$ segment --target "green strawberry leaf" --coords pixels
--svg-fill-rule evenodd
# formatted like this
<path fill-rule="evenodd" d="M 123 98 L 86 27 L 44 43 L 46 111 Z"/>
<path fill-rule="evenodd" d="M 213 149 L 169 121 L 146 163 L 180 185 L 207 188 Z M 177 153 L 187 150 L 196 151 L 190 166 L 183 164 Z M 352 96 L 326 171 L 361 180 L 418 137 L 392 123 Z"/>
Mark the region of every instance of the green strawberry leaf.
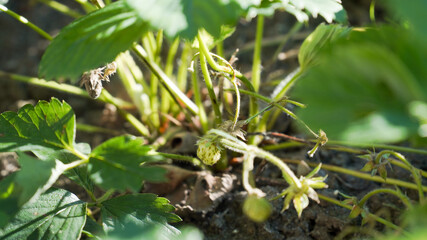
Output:
<path fill-rule="evenodd" d="M 165 34 L 171 38 L 180 37 L 193 40 L 199 29 L 204 28 L 208 33 L 217 38 L 221 37 L 221 26 L 226 25 L 234 25 L 247 7 L 251 4 L 252 0 L 184 0 L 180 1 L 172 0 L 148 0 L 144 1 L 134 0 L 123 0 L 108 5 L 76 20 L 66 27 L 62 29 L 58 36 L 54 38 L 42 58 L 38 74 L 49 79 L 57 77 L 70 77 L 73 82 L 77 82 L 77 78 L 84 72 L 104 65 L 114 60 L 118 54 L 130 48 L 134 42 L 139 40 L 142 35 L 150 29 L 164 29 Z"/>
<path fill-rule="evenodd" d="M 125 1 L 119 1 L 108 5 L 104 8 L 92 12 L 87 15 L 76 20 L 69 25 L 62 29 L 59 35 L 54 38 L 42 58 L 39 70 L 39 75 L 49 79 L 61 76 L 70 78 L 75 82 L 82 73 L 113 61 L 119 53 L 130 48 L 133 42 L 139 39 L 148 28 L 148 24 L 140 19 L 137 13 L 130 8 Z"/>
<path fill-rule="evenodd" d="M 259 14 L 270 16 L 274 14 L 275 10 L 283 9 L 289 13 L 295 16 L 299 22 L 307 22 L 309 19 L 309 12 L 315 19 L 320 14 L 329 24 L 334 20 L 341 22 L 346 22 L 346 15 L 340 0 L 263 0 L 260 4 L 255 7 L 251 7 L 248 12 L 248 17 L 252 18 Z"/>
<path fill-rule="evenodd" d="M 221 37 L 221 26 L 226 25 L 235 25 L 237 21 L 244 13 L 244 11 L 256 1 L 250 0 L 206 0 L 202 1 L 196 0 L 183 0 L 179 1 L 173 0 L 148 0 L 144 1 L 134 0 L 127 0 L 127 3 L 138 12 L 140 18 L 150 23 L 151 26 L 157 29 L 164 29 L 165 34 L 171 38 L 179 36 L 186 39 L 193 40 L 201 28 L 205 29 L 208 33 L 216 38 Z"/>
<path fill-rule="evenodd" d="M 60 102 L 57 98 L 52 98 L 50 102 L 44 101 L 39 101 L 35 107 L 31 105 L 26 105 L 19 110 L 18 113 L 12 112 L 5 112 L 0 115 L 0 151 L 27 151 L 41 149 L 49 150 L 69 149 L 73 147 L 75 138 L 75 116 L 71 107 L 65 102 Z"/>
<path fill-rule="evenodd" d="M 21 170 L 10 175 L 0 182 L 0 227 L 2 227 L 19 211 L 22 206 L 28 202 L 33 202 L 44 192 L 54 184 L 58 177 L 62 174 L 66 167 L 59 161 L 45 161 L 34 158 L 21 153 L 19 153 L 19 161 L 21 166 Z"/>
<path fill-rule="evenodd" d="M 73 194 L 65 190 L 52 188 L 47 191 L 38 198 L 35 202 L 27 203 L 22 208 L 9 224 L 4 228 L 0 230 L 0 239 L 79 239 L 86 220 L 86 203 L 81 201 Z"/>
<path fill-rule="evenodd" d="M 129 189 L 137 192 L 140 188 L 143 180 L 158 182 L 166 181 L 165 175 L 166 171 L 163 168 L 151 166 L 147 166 L 148 163 L 154 162 L 160 160 L 160 157 L 148 152 L 152 149 L 148 146 L 144 145 L 142 140 L 131 136 L 120 136 L 111 139 L 103 143 L 94 149 L 90 155 L 88 167 L 90 176 L 95 183 L 105 189 L 116 189 L 122 191 Z"/>
<path fill-rule="evenodd" d="M 113 236 L 118 233 L 125 232 L 132 234 L 133 233 L 126 228 L 130 226 L 149 227 L 155 226 L 163 228 L 165 230 L 163 234 L 179 234 L 178 230 L 168 224 L 168 222 L 177 222 L 182 220 L 176 215 L 171 213 L 175 208 L 171 205 L 170 205 L 168 200 L 164 198 L 160 198 L 153 194 L 131 194 L 110 199 L 106 201 L 102 202 L 101 210 L 104 227 L 105 232 L 109 233 L 113 232 Z"/>
<path fill-rule="evenodd" d="M 406 24 L 411 28 L 412 32 L 420 37 L 425 41 L 427 40 L 427 26 L 425 23 L 425 13 L 427 10 L 427 1 L 423 0 L 400 1 L 398 0 L 391 0 L 387 2 L 388 7 L 395 12 L 398 16 L 402 18 L 403 21 L 407 21 Z M 424 48 L 425 50 L 425 43 Z"/>
<path fill-rule="evenodd" d="M 330 139 L 353 142 L 370 143 L 390 143 L 404 140 L 417 134 L 418 124 L 409 111 L 410 103 L 417 100 L 426 99 L 427 85 L 424 80 L 427 72 L 420 62 L 426 62 L 426 57 L 417 52 L 414 43 L 404 29 L 393 29 L 385 27 L 375 30 L 353 31 L 348 40 L 337 43 L 321 52 L 316 66 L 309 69 L 296 85 L 293 94 L 309 107 L 297 111 L 297 115 L 311 127 L 315 129 L 323 129 Z"/>

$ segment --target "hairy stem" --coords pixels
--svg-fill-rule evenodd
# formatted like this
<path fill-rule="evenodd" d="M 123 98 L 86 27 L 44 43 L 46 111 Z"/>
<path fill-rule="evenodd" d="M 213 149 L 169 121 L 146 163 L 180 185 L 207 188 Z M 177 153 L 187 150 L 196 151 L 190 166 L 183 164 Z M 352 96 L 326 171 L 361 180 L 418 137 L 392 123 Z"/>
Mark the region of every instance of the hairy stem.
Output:
<path fill-rule="evenodd" d="M 255 41 L 255 45 L 253 57 L 252 70 L 252 84 L 254 88 L 254 92 L 258 92 L 259 90 L 261 79 L 261 68 L 262 70 L 261 61 L 262 39 L 263 34 L 264 20 L 264 15 L 258 15 L 257 20 L 256 36 Z M 259 124 L 259 119 L 255 118 L 249 123 L 248 130 L 249 132 L 260 131 L 266 131 L 266 124 Z M 258 107 L 255 98 L 251 98 L 250 101 L 249 112 L 250 117 L 254 115 L 258 112 Z M 260 136 L 253 136 L 248 139 L 248 144 L 257 144 L 260 140 Z"/>
<path fill-rule="evenodd" d="M 72 85 L 57 82 L 53 81 L 46 81 L 46 80 L 33 77 L 30 77 L 17 74 L 8 73 L 0 70 L 0 76 L 1 78 L 13 80 L 23 82 L 30 84 L 48 88 L 53 89 L 58 91 L 72 94 L 87 98 L 92 99 L 85 90 Z M 117 98 L 113 98 L 118 107 L 123 108 L 133 108 L 134 106 L 133 104 L 122 100 Z M 102 95 L 95 100 L 99 101 L 104 102 L 109 102 Z"/>
<path fill-rule="evenodd" d="M 173 82 L 162 70 L 156 63 L 149 59 L 147 54 L 145 50 L 139 45 L 135 45 L 131 48 L 136 54 L 158 78 L 166 88 L 170 95 L 174 97 L 174 100 L 179 101 L 183 103 L 188 109 L 192 113 L 196 115 L 198 114 L 199 110 L 196 104 L 189 99 Z M 180 104 L 178 101 L 176 104 Z"/>
<path fill-rule="evenodd" d="M 212 107 L 214 111 L 215 117 L 214 121 L 216 126 L 215 127 L 219 126 L 221 124 L 222 120 L 221 113 L 217 98 L 214 91 L 208 68 L 205 55 L 201 52 L 200 53 L 200 63 L 206 86 L 208 91 L 209 96 L 211 100 Z M 203 41 L 199 33 L 198 37 L 199 43 Z"/>
<path fill-rule="evenodd" d="M 387 220 L 377 216 L 377 215 L 370 213 L 367 215 L 376 221 L 383 224 L 388 227 L 392 229 L 397 230 L 400 232 L 403 232 L 405 235 L 410 234 L 404 230 L 400 227 Z M 319 199 L 329 202 L 344 208 L 351 210 L 353 206 L 345 204 L 335 199 L 333 199 L 324 195 L 320 194 L 318 194 Z"/>
<path fill-rule="evenodd" d="M 76 11 L 75 11 L 72 9 L 68 7 L 68 6 L 53 0 L 37 0 L 45 4 L 53 9 L 66 15 L 74 18 L 78 18 L 82 16 L 83 15 Z"/>
<path fill-rule="evenodd" d="M 199 109 L 198 115 L 203 132 L 204 133 L 206 133 L 209 129 L 209 123 L 203 105 L 201 97 L 199 83 L 197 75 L 197 68 L 193 66 L 191 70 L 192 76 L 192 84 L 194 91 L 194 100 Z M 194 62 L 191 63 L 194 64 Z"/>
<path fill-rule="evenodd" d="M 41 29 L 40 28 L 29 21 L 24 17 L 8 9 L 7 7 L 2 4 L 0 4 L 0 11 L 2 11 L 11 16 L 25 25 L 29 27 L 43 37 L 50 41 L 53 39 L 48 33 Z"/>
<path fill-rule="evenodd" d="M 376 189 L 368 193 L 359 201 L 359 205 L 362 206 L 366 203 L 369 198 L 376 194 L 382 193 L 386 193 L 394 195 L 400 199 L 406 206 L 407 208 L 411 208 L 412 206 L 409 199 L 401 193 L 395 190 L 391 189 L 383 188 L 379 188 L 381 189 Z"/>

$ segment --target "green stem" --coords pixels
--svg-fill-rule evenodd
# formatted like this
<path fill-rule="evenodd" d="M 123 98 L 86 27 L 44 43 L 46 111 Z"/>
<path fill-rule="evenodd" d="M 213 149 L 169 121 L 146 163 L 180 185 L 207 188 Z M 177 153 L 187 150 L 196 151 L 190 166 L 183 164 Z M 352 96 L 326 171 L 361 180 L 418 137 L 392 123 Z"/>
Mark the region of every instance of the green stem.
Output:
<path fill-rule="evenodd" d="M 251 176 L 250 174 L 254 167 L 254 164 L 253 164 L 255 156 L 253 154 L 249 153 L 244 155 L 243 165 L 242 176 L 242 184 L 245 189 L 250 196 L 264 197 L 265 193 L 261 191 L 261 190 L 254 187 L 251 183 Z"/>
<path fill-rule="evenodd" d="M 291 79 L 285 83 L 285 85 L 279 92 L 279 93 L 274 96 L 273 100 L 277 101 L 278 100 L 284 97 L 287 92 L 296 80 L 302 75 L 302 71 L 300 70 L 294 75 L 293 75 Z M 266 114 L 261 118 L 260 123 L 262 125 L 268 125 L 270 126 L 266 129 L 270 129 L 271 127 L 276 121 L 280 113 L 280 111 L 274 111 L 276 112 L 271 112 Z M 273 114 L 272 116 L 270 115 Z"/>
<path fill-rule="evenodd" d="M 90 0 L 92 3 L 93 4 L 99 9 L 103 8 L 104 6 L 105 8 L 105 5 L 103 1 L 101 0 Z"/>
<path fill-rule="evenodd" d="M 261 62 L 262 38 L 263 34 L 264 18 L 264 16 L 262 15 L 258 15 L 257 22 L 256 34 L 255 39 L 255 45 L 253 57 L 252 72 L 252 84 L 255 90 L 255 92 L 258 92 L 261 80 L 261 67 L 262 69 Z M 251 115 L 256 113 L 256 111 L 251 113 Z"/>
<path fill-rule="evenodd" d="M 394 224 L 393 223 L 382 218 L 377 216 L 377 215 L 370 213 L 368 213 L 368 216 L 378 222 L 383 224 L 388 227 L 392 229 L 399 230 L 397 231 L 402 232 L 406 235 L 410 234 L 404 230 L 400 227 Z M 347 209 L 352 210 L 352 206 L 350 205 L 345 204 L 335 199 L 333 199 L 324 195 L 320 194 L 318 194 L 319 199 L 332 203 L 339 206 Z"/>
<path fill-rule="evenodd" d="M 427 155 L 427 150 L 421 149 L 417 149 L 406 147 L 396 146 L 384 144 L 368 143 L 362 143 L 348 142 L 332 140 L 329 140 L 327 144 L 327 145 L 331 144 L 332 145 L 339 145 L 355 147 L 364 148 L 384 149 L 388 149 L 393 150 L 399 152 L 408 152 L 412 153 L 419 154 Z"/>
<path fill-rule="evenodd" d="M 132 57 L 129 52 L 125 52 L 120 54 L 116 59 L 117 66 L 117 72 L 124 87 L 128 95 L 133 101 L 138 110 L 140 116 L 142 121 L 146 121 L 148 117 L 152 112 L 148 95 L 143 90 L 147 91 L 146 86 L 142 85 L 143 81 L 143 76 L 141 71 L 136 66 L 134 62 Z M 137 77 L 138 79 L 138 84 L 137 81 Z"/>
<path fill-rule="evenodd" d="M 376 23 L 375 14 L 375 0 L 372 0 L 370 4 L 369 14 L 371 22 L 374 24 Z"/>
<path fill-rule="evenodd" d="M 294 186 L 301 189 L 302 184 L 289 167 L 280 159 L 270 153 L 263 150 L 252 145 L 248 145 L 245 143 L 232 136 L 227 133 L 220 130 L 215 129 L 211 129 L 207 134 L 211 133 L 223 137 L 219 140 L 223 146 L 233 151 L 248 154 L 250 153 L 255 155 L 257 157 L 265 159 L 278 167 L 282 172 L 284 178 L 288 183 L 289 185 Z"/>
<path fill-rule="evenodd" d="M 196 115 L 198 114 L 199 110 L 196 104 L 189 99 L 173 82 L 161 69 L 156 63 L 149 59 L 147 54 L 145 50 L 139 45 L 135 45 L 131 48 L 136 54 L 158 78 L 166 88 L 171 96 L 175 96 L 174 100 L 178 99 L 180 101 L 188 108 L 190 112 Z M 177 104 L 181 104 L 178 101 Z"/>
<path fill-rule="evenodd" d="M 222 121 L 221 113 L 217 98 L 214 91 L 208 68 L 206 61 L 205 55 L 201 52 L 200 53 L 200 58 L 199 56 L 201 68 L 204 78 L 205 82 L 211 102 L 213 110 L 214 110 L 215 118 L 214 120 L 216 127 L 220 125 Z M 198 36 L 199 44 L 202 40 L 203 41 L 199 34 Z"/>
<path fill-rule="evenodd" d="M 257 93 L 243 90 L 239 91 L 243 93 L 259 99 L 272 105 L 276 107 L 290 116 L 298 122 L 307 129 L 310 133 L 316 137 L 318 137 L 316 133 L 303 121 L 299 118 L 292 112 L 281 105 L 276 102 L 278 101 L 274 101 L 268 98 Z M 264 116 L 269 114 L 270 113 L 265 111 L 267 111 L 272 107 L 267 106 L 267 107 L 260 111 L 255 114 L 251 115 L 247 120 L 249 122 L 257 116 L 263 113 L 266 112 Z M 279 98 L 278 102 L 279 101 L 289 102 L 300 107 L 304 107 L 306 106 L 302 104 L 291 100 L 286 100 L 288 99 L 280 100 Z"/>
<path fill-rule="evenodd" d="M 193 67 L 191 70 L 192 74 L 192 84 L 194 92 L 194 100 L 199 109 L 198 116 L 202 127 L 203 133 L 206 133 L 209 129 L 209 125 L 205 110 L 204 109 L 202 101 L 200 92 L 199 83 L 197 75 L 197 68 Z M 191 63 L 194 64 L 194 62 Z"/>
<path fill-rule="evenodd" d="M 151 71 L 150 82 L 150 92 L 149 90 L 150 107 L 151 111 L 149 115 L 150 123 L 155 129 L 159 129 L 160 125 L 159 108 L 159 99 L 158 95 L 159 83 L 158 77 Z M 147 59 L 157 64 L 156 49 L 156 42 L 154 36 L 152 32 L 148 32 L 143 36 L 142 41 L 143 46 L 147 53 Z"/>
<path fill-rule="evenodd" d="M 408 162 L 404 156 L 399 153 L 395 152 L 391 150 L 384 150 L 379 153 L 378 154 L 375 159 L 375 163 L 379 165 L 380 161 L 384 155 L 391 155 L 395 157 L 402 162 L 408 167 L 410 172 L 412 173 L 414 180 L 418 187 L 418 190 L 420 202 L 424 202 L 424 193 L 422 189 L 422 180 L 420 175 L 420 171 L 419 171 Z"/>
<path fill-rule="evenodd" d="M 216 45 L 216 52 L 218 56 L 224 57 L 224 52 L 223 41 L 219 41 Z"/>
<path fill-rule="evenodd" d="M 42 79 L 15 74 L 4 72 L 0 70 L 0 77 L 4 79 L 8 79 L 16 81 L 24 82 L 33 85 L 35 85 L 52 89 L 62 92 L 68 93 L 76 95 L 87 98 L 92 99 L 85 90 L 72 85 L 62 83 L 58 83 L 54 81 L 47 81 Z M 133 104 L 114 97 L 114 102 L 116 102 L 117 106 L 121 108 L 133 108 L 134 106 Z M 101 96 L 95 100 L 103 102 L 108 102 L 104 97 Z"/>
<path fill-rule="evenodd" d="M 412 206 L 408 198 L 401 193 L 395 190 L 391 189 L 383 188 L 379 188 L 381 189 L 376 189 L 366 194 L 359 202 L 359 206 L 364 206 L 368 199 L 374 195 L 377 194 L 382 193 L 386 193 L 394 195 L 400 199 L 405 204 L 407 208 L 411 208 Z"/>
<path fill-rule="evenodd" d="M 279 55 L 288 41 L 304 26 L 304 23 L 302 22 L 296 21 L 296 22 L 289 31 L 282 39 L 279 46 L 277 48 L 275 52 L 271 58 L 268 65 L 270 66 L 277 61 Z"/>
<path fill-rule="evenodd" d="M 116 102 L 116 99 L 110 95 L 107 91 L 105 91 L 105 90 L 101 92 L 101 96 L 108 102 L 116 106 L 119 112 L 128 122 L 132 124 L 137 131 L 143 136 L 145 137 L 149 137 L 149 130 L 134 116 L 128 112 L 119 107 Z"/>
<path fill-rule="evenodd" d="M 104 201 L 108 200 L 108 199 L 115 191 L 115 189 L 110 189 L 106 191 L 102 196 L 98 198 L 96 202 L 98 203 L 102 203 Z"/>
<path fill-rule="evenodd" d="M 79 3 L 85 11 L 86 12 L 88 13 L 93 11 L 97 9 L 96 8 L 86 0 L 74 0 Z"/>
<path fill-rule="evenodd" d="M 205 165 L 201 164 L 200 160 L 196 158 L 189 156 L 180 155 L 176 154 L 166 153 L 160 152 L 156 152 L 160 155 L 166 158 L 174 159 L 188 162 L 197 167 L 199 167 L 203 169 L 205 168 Z"/>
<path fill-rule="evenodd" d="M 66 171 L 70 170 L 81 165 L 85 164 L 89 162 L 88 156 L 78 156 L 83 159 L 80 160 L 71 162 L 72 163 L 65 164 L 66 169 L 64 170 Z M 73 153 L 74 155 L 74 152 Z M 83 158 L 84 157 L 86 158 Z"/>
<path fill-rule="evenodd" d="M 66 15 L 74 18 L 78 18 L 82 16 L 84 16 L 78 12 L 71 9 L 67 6 L 63 4 L 53 0 L 37 0 L 45 4 L 53 9 Z"/>
<path fill-rule="evenodd" d="M 11 16 L 25 25 L 29 27 L 43 37 L 50 41 L 54 39 L 49 35 L 49 34 L 32 23 L 30 22 L 24 17 L 10 10 L 5 6 L 2 4 L 0 4 L 0 11 L 2 11 Z"/>
<path fill-rule="evenodd" d="M 299 142 L 293 141 L 289 141 L 287 142 L 286 142 L 275 144 L 264 146 L 262 148 L 267 151 L 272 151 L 284 149 L 303 146 L 306 144 Z"/>
<path fill-rule="evenodd" d="M 192 49 L 190 44 L 186 43 L 185 43 L 183 47 L 180 60 L 180 64 L 178 70 L 177 77 L 177 81 L 178 87 L 182 90 L 180 91 L 186 92 L 187 86 L 187 85 L 188 63 L 190 54 Z"/>
<path fill-rule="evenodd" d="M 261 68 L 262 70 L 261 61 L 262 39 L 263 33 L 264 19 L 264 15 L 258 15 L 257 20 L 257 24 L 255 41 L 255 45 L 253 57 L 252 70 L 252 84 L 254 88 L 254 92 L 258 92 L 259 90 L 261 79 Z M 259 124 L 259 118 L 256 118 L 250 122 L 248 128 L 248 132 L 260 131 L 262 132 L 266 130 L 266 124 Z M 255 98 L 251 98 L 250 101 L 249 112 L 250 117 L 254 115 L 258 112 L 258 107 Z M 258 136 L 253 136 L 248 139 L 248 144 L 256 144 L 262 139 Z"/>
<path fill-rule="evenodd" d="M 215 70 L 216 71 L 226 73 L 231 75 L 235 74 L 236 77 L 242 81 L 249 90 L 250 91 L 255 92 L 255 90 L 251 82 L 240 72 L 234 69 L 231 69 L 227 66 L 223 66 L 217 63 L 213 58 L 205 43 L 202 41 L 203 42 L 199 42 L 199 49 L 205 56 L 207 61 L 211 68 Z"/>
<path fill-rule="evenodd" d="M 332 165 L 326 164 L 322 164 L 322 169 L 324 169 L 330 171 L 341 173 L 353 176 L 370 181 L 373 181 L 392 185 L 396 185 L 402 187 L 418 190 L 418 186 L 416 184 L 410 183 L 396 179 L 391 178 L 387 178 L 386 180 L 379 176 L 373 176 L 370 174 L 364 173 L 357 171 L 344 168 Z M 281 160 L 288 163 L 299 164 L 300 164 L 302 160 L 282 159 Z M 305 161 L 308 165 L 312 167 L 315 167 L 319 164 Z M 422 186 L 422 190 L 427 193 L 427 186 Z"/>
<path fill-rule="evenodd" d="M 166 75 L 172 78 L 173 74 L 174 64 L 175 57 L 178 50 L 179 44 L 179 38 L 176 38 L 171 45 L 169 49 L 164 70 Z M 166 89 L 162 88 L 161 92 L 162 96 L 161 102 L 161 106 L 160 108 L 162 113 L 167 113 L 172 111 L 168 110 L 173 106 L 173 99 L 169 97 L 169 96 Z M 180 89 L 182 92 L 182 90 L 179 86 L 179 83 L 178 86 Z"/>

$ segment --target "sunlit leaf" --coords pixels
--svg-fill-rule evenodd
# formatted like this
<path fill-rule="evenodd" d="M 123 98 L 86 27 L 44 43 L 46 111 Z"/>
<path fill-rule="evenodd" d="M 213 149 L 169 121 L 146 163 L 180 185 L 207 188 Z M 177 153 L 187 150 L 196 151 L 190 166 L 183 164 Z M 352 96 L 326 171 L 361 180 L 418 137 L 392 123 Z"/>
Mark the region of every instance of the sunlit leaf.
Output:
<path fill-rule="evenodd" d="M 27 151 L 39 149 L 52 150 L 67 148 L 72 148 L 75 137 L 75 116 L 73 111 L 67 103 L 61 102 L 56 98 L 52 98 L 50 102 L 44 101 L 39 101 L 35 107 L 31 105 L 26 105 L 19 110 L 18 113 L 12 112 L 5 112 L 0 115 L 0 151 Z"/>

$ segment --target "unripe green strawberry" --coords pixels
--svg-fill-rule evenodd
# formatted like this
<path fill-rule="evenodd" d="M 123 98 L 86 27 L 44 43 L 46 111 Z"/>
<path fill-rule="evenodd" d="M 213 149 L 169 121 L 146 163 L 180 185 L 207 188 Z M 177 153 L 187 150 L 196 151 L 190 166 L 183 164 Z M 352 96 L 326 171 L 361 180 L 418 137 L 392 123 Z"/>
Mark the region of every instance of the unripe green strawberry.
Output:
<path fill-rule="evenodd" d="M 248 196 L 245 200 L 243 207 L 243 212 L 252 220 L 256 222 L 264 222 L 270 216 L 272 212 L 272 208 L 270 204 L 265 198 L 261 198 L 256 196 Z"/>
<path fill-rule="evenodd" d="M 204 164 L 208 165 L 212 165 L 218 162 L 221 156 L 220 149 L 211 141 L 207 139 L 202 138 L 202 139 L 198 141 L 198 143 L 197 156 L 202 160 Z"/>

